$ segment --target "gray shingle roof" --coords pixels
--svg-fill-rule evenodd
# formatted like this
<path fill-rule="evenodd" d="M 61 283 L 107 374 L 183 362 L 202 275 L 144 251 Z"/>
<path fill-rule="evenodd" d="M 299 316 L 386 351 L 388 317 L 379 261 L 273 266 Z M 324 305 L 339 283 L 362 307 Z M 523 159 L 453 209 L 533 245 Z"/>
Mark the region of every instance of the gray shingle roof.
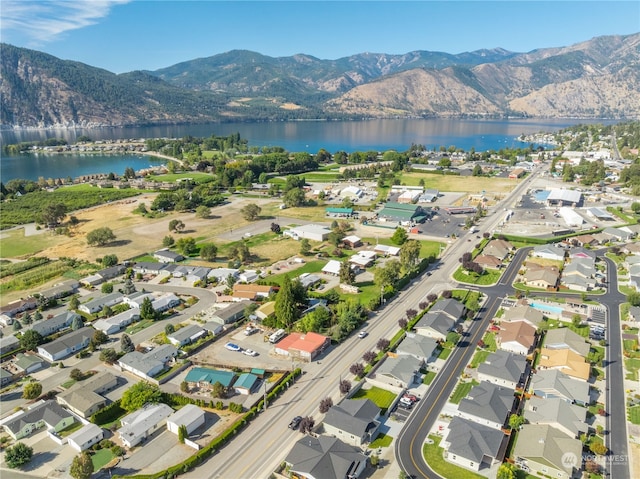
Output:
<path fill-rule="evenodd" d="M 553 425 L 556 423 L 571 431 L 575 438 L 583 432 L 587 431 L 586 417 L 587 409 L 577 405 L 569 403 L 559 398 L 555 398 L 545 399 L 533 396 L 527 401 L 524 413 L 524 417 L 529 423 L 536 424 L 548 424 Z"/>
<path fill-rule="evenodd" d="M 572 378 L 558 370 L 552 369 L 538 371 L 532 377 L 531 386 L 533 391 L 539 391 L 552 392 L 571 401 L 576 401 L 584 403 L 589 403 L 589 384 L 585 381 Z"/>
<path fill-rule="evenodd" d="M 451 318 L 456 322 L 461 317 L 464 311 L 464 305 L 455 299 L 451 298 L 441 299 L 432 306 L 429 311 L 432 312 L 441 312 L 445 314 Z"/>
<path fill-rule="evenodd" d="M 518 383 L 527 366 L 526 358 L 520 355 L 513 354 L 506 351 L 498 350 L 487 357 L 484 363 L 478 365 L 478 372 L 492 377 L 516 383 Z"/>
<path fill-rule="evenodd" d="M 398 380 L 406 385 L 410 385 L 414 381 L 416 372 L 421 368 L 421 361 L 411 356 L 404 356 L 394 357 L 388 356 L 377 370 L 377 374 L 387 376 Z"/>
<path fill-rule="evenodd" d="M 4 423 L 4 427 L 7 428 L 15 434 L 19 432 L 26 424 L 33 424 L 43 420 L 48 426 L 55 426 L 63 419 L 73 415 L 52 400 L 48 400 L 37 404 L 23 414 L 15 418 Z"/>
<path fill-rule="evenodd" d="M 568 328 L 559 328 L 557 329 L 551 329 L 546 332 L 544 346 L 549 349 L 570 349 L 581 356 L 586 357 L 590 350 L 590 346 L 584 339 L 584 338 Z"/>
<path fill-rule="evenodd" d="M 526 424 L 522 428 L 518 435 L 517 441 L 513 453 L 513 457 L 518 458 L 528 458 L 538 463 L 543 463 L 545 462 L 559 470 L 566 471 L 571 476 L 573 466 L 562 460 L 563 456 L 568 453 L 572 453 L 580 460 L 582 453 L 582 444 L 580 440 L 572 438 L 554 427 L 547 425 L 542 425 Z"/>
<path fill-rule="evenodd" d="M 330 425 L 357 437 L 362 438 L 368 430 L 372 430 L 378 428 L 378 422 L 374 420 L 380 415 L 380 408 L 367 398 L 363 400 L 346 400 L 339 404 L 331 407 L 325 416 L 324 423 Z"/>
<path fill-rule="evenodd" d="M 449 431 L 446 440 L 449 444 L 448 452 L 477 463 L 481 463 L 485 457 L 495 458 L 501 462 L 504 451 L 502 445 L 506 436 L 502 431 L 459 417 L 454 417 L 451 421 L 448 427 Z"/>
<path fill-rule="evenodd" d="M 434 339 L 414 334 L 407 334 L 395 351 L 399 354 L 405 354 L 424 359 L 430 358 L 439 344 Z"/>
<path fill-rule="evenodd" d="M 327 479 L 332 478 L 343 479 L 356 472 L 360 464 L 367 460 L 359 448 L 347 444 L 334 437 L 322 436 L 316 437 L 306 436 L 298 440 L 284 461 L 291 464 L 291 470 L 317 479 Z"/>
<path fill-rule="evenodd" d="M 461 412 L 496 423 L 503 424 L 512 408 L 514 400 L 514 391 L 510 389 L 503 387 L 484 381 L 472 388 L 467 397 L 461 400 L 458 409 Z"/>

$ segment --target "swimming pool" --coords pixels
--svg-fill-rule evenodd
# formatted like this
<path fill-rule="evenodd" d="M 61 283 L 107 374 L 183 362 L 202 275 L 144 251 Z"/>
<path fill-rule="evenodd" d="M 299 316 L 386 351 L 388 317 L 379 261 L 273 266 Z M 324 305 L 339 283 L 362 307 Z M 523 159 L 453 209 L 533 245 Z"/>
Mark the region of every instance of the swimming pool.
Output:
<path fill-rule="evenodd" d="M 536 309 L 547 312 L 557 314 L 562 314 L 564 308 L 560 307 L 551 306 L 544 304 L 540 304 L 532 302 L 528 305 Z"/>

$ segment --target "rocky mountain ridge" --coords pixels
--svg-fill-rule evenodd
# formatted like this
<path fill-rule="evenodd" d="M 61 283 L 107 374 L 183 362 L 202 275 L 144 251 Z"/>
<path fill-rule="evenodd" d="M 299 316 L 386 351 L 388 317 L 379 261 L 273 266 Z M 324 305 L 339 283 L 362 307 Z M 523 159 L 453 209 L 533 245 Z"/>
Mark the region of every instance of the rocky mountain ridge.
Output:
<path fill-rule="evenodd" d="M 502 49 L 482 50 L 456 55 L 439 52 L 415 51 L 400 55 L 364 53 L 335 60 L 322 60 L 306 54 L 275 58 L 248 51 L 240 50 L 184 62 L 156 71 L 136 71 L 119 75 L 77 62 L 65 61 L 44 53 L 3 44 L 0 65 L 0 120 L 2 127 L 111 126 L 241 121 L 293 120 L 314 118 L 345 119 L 396 117 L 560 117 L 640 119 L 640 34 L 599 37 L 567 47 L 541 49 L 526 53 L 514 53 Z"/>

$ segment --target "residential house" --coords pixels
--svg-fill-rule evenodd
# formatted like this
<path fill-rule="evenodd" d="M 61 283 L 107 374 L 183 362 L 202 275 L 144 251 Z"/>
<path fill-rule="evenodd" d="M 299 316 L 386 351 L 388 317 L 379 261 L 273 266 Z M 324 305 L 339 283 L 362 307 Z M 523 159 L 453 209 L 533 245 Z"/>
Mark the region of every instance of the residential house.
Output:
<path fill-rule="evenodd" d="M 138 262 L 133 265 L 133 271 L 136 273 L 157 275 L 161 273 L 166 268 L 167 264 L 159 262 Z"/>
<path fill-rule="evenodd" d="M 126 267 L 123 265 L 114 265 L 116 266 L 109 267 L 98 271 L 96 274 L 100 276 L 103 281 L 107 281 L 111 279 L 115 278 L 125 273 Z"/>
<path fill-rule="evenodd" d="M 553 289 L 557 288 L 559 277 L 558 271 L 551 268 L 545 268 L 535 269 L 529 268 L 525 271 L 524 278 L 524 282 L 527 286 L 545 289 Z"/>
<path fill-rule="evenodd" d="M 65 328 L 70 327 L 74 319 L 80 317 L 76 312 L 67 311 L 53 317 L 53 318 L 34 323 L 31 327 L 31 329 L 39 333 L 43 337 L 45 337 L 55 333 Z"/>
<path fill-rule="evenodd" d="M 546 259 L 558 261 L 564 261 L 565 255 L 565 249 L 553 245 L 547 244 L 542 245 L 534 246 L 531 253 L 531 256 Z"/>
<path fill-rule="evenodd" d="M 373 251 L 361 251 L 357 254 L 353 255 L 347 260 L 352 264 L 357 266 L 363 269 L 370 267 L 375 261 L 378 255 Z"/>
<path fill-rule="evenodd" d="M 571 237 L 571 241 L 578 245 L 582 247 L 587 246 L 595 246 L 598 244 L 598 240 L 592 235 L 590 234 L 585 234 L 579 236 Z"/>
<path fill-rule="evenodd" d="M 242 300 L 230 304 L 225 307 L 216 310 L 214 315 L 211 316 L 211 320 L 223 325 L 233 324 L 245 317 L 245 308 L 252 303 L 246 300 Z"/>
<path fill-rule="evenodd" d="M 444 450 L 445 459 L 461 467 L 475 471 L 486 470 L 500 464 L 504 457 L 508 441 L 506 436 L 502 431 L 459 417 L 454 417 L 448 425 L 440 445 Z"/>
<path fill-rule="evenodd" d="M 477 372 L 479 381 L 486 381 L 498 385 L 513 389 L 524 387 L 527 378 L 529 374 L 529 365 L 525 357 L 502 350 L 499 350 L 488 355 L 484 362 L 478 366 Z"/>
<path fill-rule="evenodd" d="M 179 429 L 182 425 L 186 427 L 187 435 L 189 435 L 205 423 L 205 412 L 197 406 L 192 404 L 187 404 L 167 418 L 167 429 L 171 432 L 177 435 L 179 434 Z"/>
<path fill-rule="evenodd" d="M 37 302 L 36 298 L 30 297 L 30 298 L 18 300 L 10 303 L 4 306 L 0 307 L 0 315 L 7 316 L 8 318 L 12 318 L 16 315 L 23 312 L 37 308 Z M 5 326 L 11 324 L 10 322 L 5 324 Z"/>
<path fill-rule="evenodd" d="M 559 370 L 554 369 L 548 370 L 541 370 L 532 375 L 530 386 L 530 391 L 536 396 L 547 399 L 558 398 L 568 402 L 580 405 L 586 405 L 590 403 L 589 384 L 585 381 L 571 377 Z"/>
<path fill-rule="evenodd" d="M 227 283 L 229 276 L 231 276 L 234 280 L 238 278 L 239 271 L 238 269 L 226 268 L 214 268 L 209 271 L 207 275 L 209 281 L 215 280 L 218 284 Z"/>
<path fill-rule="evenodd" d="M 179 348 L 185 345 L 190 344 L 197 341 L 202 337 L 206 335 L 207 331 L 201 327 L 197 325 L 192 324 L 181 328 L 177 329 L 172 333 L 167 335 L 167 339 L 175 346 Z"/>
<path fill-rule="evenodd" d="M 260 306 L 254 313 L 257 318 L 263 320 L 275 314 L 275 301 L 269 301 Z"/>
<path fill-rule="evenodd" d="M 265 285 L 236 283 L 233 287 L 233 296 L 236 301 L 239 301 L 244 299 L 253 300 L 261 298 L 267 298 L 277 290 L 273 286 Z"/>
<path fill-rule="evenodd" d="M 570 349 L 555 349 L 542 348 L 540 352 L 540 358 L 538 364 L 539 370 L 552 369 L 559 370 L 572 377 L 586 381 L 590 378 L 590 365 L 586 362 L 584 357 L 576 353 Z"/>
<path fill-rule="evenodd" d="M 300 478 L 309 479 L 335 478 L 340 479 L 357 479 L 367 467 L 367 457 L 360 448 L 344 443 L 338 438 L 321 435 L 317 437 L 305 436 L 298 440 L 285 459 L 291 473 Z"/>
<path fill-rule="evenodd" d="M 585 249 L 584 247 L 572 247 L 569 253 L 569 257 L 571 260 L 578 259 L 582 260 L 585 259 L 591 259 L 594 263 L 596 259 L 596 254 L 594 250 Z"/>
<path fill-rule="evenodd" d="M 622 228 L 608 227 L 603 230 L 602 234 L 608 237 L 610 241 L 626 242 L 635 237 L 636 235 L 633 231 L 627 228 L 623 227 Z"/>
<path fill-rule="evenodd" d="M 194 367 L 186 374 L 185 381 L 188 383 L 190 387 L 197 387 L 204 390 L 210 390 L 215 383 L 219 382 L 225 388 L 230 388 L 236 377 L 235 373 L 230 371 L 211 369 L 212 368 Z"/>
<path fill-rule="evenodd" d="M 346 443 L 355 446 L 361 446 L 365 444 L 370 443 L 376 438 L 381 424 L 381 409 L 369 399 L 345 399 L 339 404 L 331 406 L 325 416 L 323 423 L 324 433 L 334 436 Z"/>
<path fill-rule="evenodd" d="M 527 356 L 526 355 L 530 354 L 533 350 L 537 341 L 536 328 L 526 321 L 518 321 L 506 322 L 500 323 L 500 329 L 496 336 L 496 342 L 499 349 L 513 353 Z"/>
<path fill-rule="evenodd" d="M 118 333 L 132 323 L 140 319 L 140 310 L 136 307 L 127 310 L 114 316 L 104 319 L 100 319 L 93 322 L 92 325 L 95 329 L 103 332 L 108 335 Z"/>
<path fill-rule="evenodd" d="M 182 261 L 186 258 L 183 256 L 167 249 L 165 250 L 160 250 L 153 253 L 153 257 L 157 260 L 162 263 L 174 263 Z"/>
<path fill-rule="evenodd" d="M 239 375 L 239 376 L 234 384 L 234 389 L 236 393 L 244 395 L 249 395 L 255 388 L 259 382 L 259 377 L 252 373 L 244 373 Z"/>
<path fill-rule="evenodd" d="M 326 226 L 314 224 L 307 224 L 284 231 L 283 234 L 297 240 L 302 239 L 306 239 L 320 242 L 326 240 L 331 232 L 331 230 Z"/>
<path fill-rule="evenodd" d="M 346 246 L 353 249 L 362 246 L 362 240 L 358 236 L 352 235 L 348 235 L 350 236 L 347 236 L 342 239 L 342 243 Z"/>
<path fill-rule="evenodd" d="M 524 305 L 518 305 L 506 310 L 500 323 L 518 321 L 523 321 L 537 329 L 544 320 L 544 316 L 541 311 L 530 306 Z"/>
<path fill-rule="evenodd" d="M 485 381 L 473 386 L 467 396 L 460 401 L 458 408 L 458 416 L 496 429 L 501 429 L 507 425 L 509 417 L 513 413 L 515 399 L 513 390 L 505 387 L 496 385 Z"/>
<path fill-rule="evenodd" d="M 493 269 L 498 269 L 502 267 L 502 260 L 494 256 L 482 254 L 475 257 L 472 261 L 484 268 Z"/>
<path fill-rule="evenodd" d="M 167 419 L 174 413 L 173 409 L 167 405 L 162 403 L 156 404 L 147 403 L 141 409 L 137 410 L 121 419 L 121 427 L 118 431 L 118 435 L 125 447 L 132 448 L 161 428 L 167 423 Z"/>
<path fill-rule="evenodd" d="M 4 336 L 0 338 L 0 355 L 4 355 L 16 350 L 20 348 L 20 343 L 19 339 L 13 335 Z"/>
<path fill-rule="evenodd" d="M 153 309 L 157 312 L 163 312 L 177 306 L 181 303 L 179 297 L 172 293 L 166 293 L 161 296 L 152 300 L 152 305 Z"/>
<path fill-rule="evenodd" d="M 415 324 L 414 328 L 417 334 L 440 341 L 445 341 L 447 334 L 455 329 L 457 324 L 451 317 L 443 313 L 433 312 L 429 311 Z"/>
<path fill-rule="evenodd" d="M 640 321 L 640 306 L 631 306 L 629 309 L 628 313 L 628 317 L 630 321 Z"/>
<path fill-rule="evenodd" d="M 253 283 L 257 281 L 260 277 L 260 275 L 254 270 L 244 270 L 244 271 L 238 273 L 238 280 L 242 283 Z"/>
<path fill-rule="evenodd" d="M 400 251 L 400 247 L 391 246 L 380 244 L 376 244 L 376 245 L 373 249 L 373 251 L 382 256 L 398 256 Z"/>
<path fill-rule="evenodd" d="M 155 297 L 153 293 L 141 291 L 139 291 L 124 297 L 123 301 L 127 304 L 132 308 L 137 308 L 139 309 L 145 300 L 145 299 L 149 298 L 149 300 L 153 301 Z"/>
<path fill-rule="evenodd" d="M 513 245 L 509 242 L 505 240 L 498 239 L 494 239 L 489 241 L 483 250 L 481 254 L 488 256 L 492 256 L 500 260 L 504 261 L 514 249 Z"/>
<path fill-rule="evenodd" d="M 298 333 L 293 332 L 285 337 L 274 346 L 274 353 L 280 355 L 290 357 L 297 360 L 309 362 L 330 346 L 330 338 L 314 332 Z"/>
<path fill-rule="evenodd" d="M 336 260 L 329 260 L 325 266 L 323 267 L 321 271 L 326 274 L 328 274 L 334 276 L 339 276 L 340 272 L 341 262 Z"/>
<path fill-rule="evenodd" d="M 5 369 L 0 368 L 0 387 L 3 387 L 11 383 L 14 379 L 14 375 L 10 372 Z"/>
<path fill-rule="evenodd" d="M 559 328 L 557 329 L 550 329 L 545 333 L 544 347 L 548 349 L 554 350 L 569 349 L 580 356 L 585 357 L 590 353 L 590 344 L 586 342 L 584 338 L 568 328 Z"/>
<path fill-rule="evenodd" d="M 53 287 L 40 291 L 40 295 L 50 300 L 62 298 L 70 295 L 76 293 L 80 285 L 78 281 L 71 279 L 55 284 Z"/>
<path fill-rule="evenodd" d="M 90 342 L 96 331 L 91 327 L 83 327 L 64 335 L 51 342 L 38 346 L 37 351 L 39 355 L 50 361 L 57 361 L 71 355 L 76 353 L 89 346 Z"/>
<path fill-rule="evenodd" d="M 622 246 L 621 249 L 622 252 L 629 255 L 633 255 L 637 256 L 640 255 L 640 242 L 636 242 L 632 243 L 627 243 Z"/>
<path fill-rule="evenodd" d="M 594 279 L 596 271 L 594 259 L 589 258 L 576 258 L 566 265 L 562 274 L 562 282 L 571 289 L 576 289 L 582 291 L 587 291 L 596 287 L 596 280 Z"/>
<path fill-rule="evenodd" d="M 417 381 L 420 375 L 420 370 L 424 363 L 420 360 L 412 356 L 402 355 L 399 356 L 395 355 L 388 355 L 382 364 L 375 370 L 375 379 L 383 383 L 400 388 L 408 388 Z"/>
<path fill-rule="evenodd" d="M 560 398 L 555 398 L 545 399 L 534 396 L 525 402 L 524 417 L 527 422 L 531 424 L 547 424 L 561 431 L 571 437 L 580 438 L 581 433 L 587 433 L 589 427 L 586 422 L 587 410 L 586 408 L 567 402 Z"/>
<path fill-rule="evenodd" d="M 102 395 L 118 386 L 117 377 L 109 372 L 101 372 L 83 381 L 76 383 L 68 390 L 56 396 L 57 402 L 82 417 L 86 419 L 102 408 L 107 405 L 107 399 Z"/>
<path fill-rule="evenodd" d="M 461 318 L 462 318 L 465 311 L 465 307 L 464 304 L 453 298 L 449 298 L 447 299 L 441 299 L 434 303 L 428 312 L 441 312 L 447 315 L 456 322 Z"/>
<path fill-rule="evenodd" d="M 434 339 L 411 333 L 407 333 L 405 337 L 397 347 L 395 352 L 400 356 L 406 355 L 411 356 L 425 363 L 425 364 L 436 359 L 439 352 L 439 345 Z"/>
<path fill-rule="evenodd" d="M 579 473 L 582 463 L 582 451 L 583 447 L 581 441 L 572 437 L 557 429 L 547 424 L 525 424 L 518 433 L 517 441 L 512 454 L 517 466 L 525 467 L 528 472 L 537 476 L 542 475 L 546 477 L 552 477 L 562 479 L 570 479 Z M 575 461 L 566 461 L 567 454 L 571 454 Z"/>
<path fill-rule="evenodd" d="M 13 364 L 15 368 L 19 373 L 25 374 L 30 374 L 42 368 L 46 364 L 44 360 L 39 357 L 35 355 L 29 354 L 18 353 L 15 358 Z"/>
<path fill-rule="evenodd" d="M 111 307 L 124 301 L 124 296 L 118 292 L 114 292 L 109 294 L 99 297 L 86 303 L 80 305 L 78 309 L 88 314 L 94 314 L 99 312 L 105 307 Z"/>
<path fill-rule="evenodd" d="M 87 423 L 80 429 L 67 437 L 68 444 L 74 449 L 79 452 L 86 450 L 98 443 L 104 438 L 104 430 L 95 424 L 91 423 Z"/>
<path fill-rule="evenodd" d="M 51 399 L 47 401 L 41 401 L 17 416 L 13 416 L 2 425 L 4 429 L 15 441 L 29 436 L 34 432 L 41 428 L 46 426 L 48 430 L 59 432 L 72 424 L 76 421 L 74 416 Z"/>
<path fill-rule="evenodd" d="M 166 368 L 168 363 L 177 356 L 178 352 L 174 346 L 165 344 L 156 348 L 150 352 L 144 353 L 134 351 L 126 354 L 117 361 L 121 369 L 132 373 L 144 379 L 152 378 Z"/>
<path fill-rule="evenodd" d="M 308 273 L 303 273 L 295 279 L 299 281 L 303 288 L 307 289 L 321 282 L 322 278 L 316 274 Z"/>

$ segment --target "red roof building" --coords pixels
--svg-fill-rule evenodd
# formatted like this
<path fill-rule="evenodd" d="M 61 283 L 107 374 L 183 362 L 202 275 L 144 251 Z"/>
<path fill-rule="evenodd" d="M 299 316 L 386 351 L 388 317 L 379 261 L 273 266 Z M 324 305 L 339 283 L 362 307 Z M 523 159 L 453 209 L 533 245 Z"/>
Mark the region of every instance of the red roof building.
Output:
<path fill-rule="evenodd" d="M 291 333 L 280 341 L 274 348 L 276 354 L 290 357 L 304 361 L 311 361 L 325 349 L 330 345 L 330 338 L 313 332 L 306 333 Z"/>

